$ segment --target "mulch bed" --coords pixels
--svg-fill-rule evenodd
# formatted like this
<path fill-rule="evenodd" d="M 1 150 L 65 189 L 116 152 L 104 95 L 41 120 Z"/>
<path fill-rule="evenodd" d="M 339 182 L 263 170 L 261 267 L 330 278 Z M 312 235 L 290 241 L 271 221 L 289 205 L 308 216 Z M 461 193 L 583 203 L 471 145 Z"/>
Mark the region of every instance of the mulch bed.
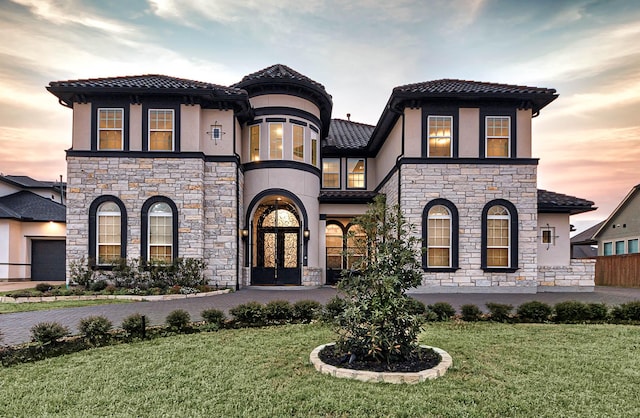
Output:
<path fill-rule="evenodd" d="M 361 359 L 356 358 L 350 362 L 350 355 L 338 352 L 335 345 L 329 345 L 319 352 L 319 357 L 324 363 L 341 368 L 359 370 L 378 372 L 417 372 L 433 368 L 441 361 L 440 356 L 434 350 L 421 347 L 407 359 L 401 362 L 396 362 L 389 364 Z"/>

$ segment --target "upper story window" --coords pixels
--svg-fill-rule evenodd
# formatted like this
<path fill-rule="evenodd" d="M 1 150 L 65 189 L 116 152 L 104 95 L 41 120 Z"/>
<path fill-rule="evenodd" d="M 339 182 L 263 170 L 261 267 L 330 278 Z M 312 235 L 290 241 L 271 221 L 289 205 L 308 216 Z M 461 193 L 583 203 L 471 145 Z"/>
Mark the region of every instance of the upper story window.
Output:
<path fill-rule="evenodd" d="M 124 109 L 120 108 L 98 108 L 98 150 L 123 150 L 123 139 L 124 137 L 123 122 Z"/>
<path fill-rule="evenodd" d="M 637 239 L 630 239 L 632 240 L 628 240 L 628 253 L 630 254 L 634 254 L 639 252 L 639 240 Z"/>
<path fill-rule="evenodd" d="M 250 161 L 260 161 L 260 125 L 254 125 L 250 127 Z"/>
<path fill-rule="evenodd" d="M 151 151 L 174 151 L 174 110 L 170 109 L 149 109 L 148 136 L 149 143 L 148 148 Z"/>
<path fill-rule="evenodd" d="M 428 149 L 427 153 L 428 157 L 452 157 L 453 119 L 451 116 L 429 116 L 427 121 L 428 141 Z"/>
<path fill-rule="evenodd" d="M 293 159 L 297 161 L 304 161 L 304 127 L 297 125 L 293 125 Z"/>
<path fill-rule="evenodd" d="M 347 158 L 347 188 L 365 188 L 366 186 L 365 177 L 366 171 L 365 169 L 366 163 L 364 158 Z"/>
<path fill-rule="evenodd" d="M 613 243 L 611 242 L 605 242 L 603 248 L 603 255 L 607 256 L 612 255 L 613 255 Z"/>
<path fill-rule="evenodd" d="M 487 116 L 485 125 L 486 133 L 486 157 L 502 158 L 510 156 L 510 144 L 511 140 L 510 123 L 510 117 L 506 116 Z"/>
<path fill-rule="evenodd" d="M 616 255 L 620 255 L 625 254 L 625 242 L 623 241 L 616 241 L 615 244 L 615 249 Z"/>
<path fill-rule="evenodd" d="M 269 123 L 269 158 L 272 160 L 279 160 L 283 158 L 283 123 Z"/>
<path fill-rule="evenodd" d="M 312 136 L 311 143 L 311 164 L 316 167 L 317 167 L 317 138 L 314 136 Z"/>
<path fill-rule="evenodd" d="M 322 161 L 322 188 L 340 188 L 340 158 L 324 158 Z"/>

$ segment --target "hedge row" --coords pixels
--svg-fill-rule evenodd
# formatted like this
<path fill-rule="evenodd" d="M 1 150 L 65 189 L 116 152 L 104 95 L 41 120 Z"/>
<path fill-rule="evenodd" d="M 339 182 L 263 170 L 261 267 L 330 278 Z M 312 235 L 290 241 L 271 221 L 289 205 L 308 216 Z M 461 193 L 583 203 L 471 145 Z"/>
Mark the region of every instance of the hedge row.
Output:
<path fill-rule="evenodd" d="M 227 318 L 223 311 L 212 308 L 201 312 L 202 322 L 193 323 L 188 312 L 180 309 L 172 312 L 166 317 L 164 326 L 148 326 L 144 315 L 134 314 L 124 319 L 119 329 L 114 329 L 110 320 L 102 316 L 93 316 L 81 319 L 78 328 L 81 335 L 70 337 L 69 329 L 55 322 L 45 322 L 35 325 L 31 330 L 32 343 L 15 346 L 0 347 L 0 362 L 6 366 L 72 353 L 93 347 L 153 338 L 176 334 L 218 330 L 224 328 L 251 327 L 292 323 L 308 323 L 318 319 L 332 323 L 338 320 L 346 304 L 340 297 L 334 297 L 324 307 L 314 300 L 303 300 L 293 304 L 284 300 L 275 300 L 263 305 L 258 302 L 249 302 L 230 309 L 231 318 Z M 470 322 L 479 321 L 540 323 L 545 322 L 568 323 L 640 323 L 640 300 L 609 308 L 606 304 L 574 301 L 560 302 L 553 306 L 537 301 L 523 303 L 514 311 L 512 304 L 486 303 L 487 313 L 483 312 L 478 306 L 470 304 L 462 305 L 459 315 L 450 303 L 440 302 L 428 305 L 408 297 L 407 302 L 409 310 L 427 322 L 457 319 Z"/>

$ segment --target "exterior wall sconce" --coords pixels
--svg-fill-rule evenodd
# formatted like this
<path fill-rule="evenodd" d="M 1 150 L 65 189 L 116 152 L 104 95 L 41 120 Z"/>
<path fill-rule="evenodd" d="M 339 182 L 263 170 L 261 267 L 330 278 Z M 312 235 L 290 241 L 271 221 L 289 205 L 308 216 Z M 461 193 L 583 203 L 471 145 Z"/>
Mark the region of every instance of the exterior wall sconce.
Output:
<path fill-rule="evenodd" d="M 303 235 L 305 239 L 309 239 L 310 235 L 310 231 L 306 229 L 303 231 Z"/>
<path fill-rule="evenodd" d="M 242 239 L 245 240 L 248 238 L 249 234 L 249 230 L 247 229 L 241 229 L 240 232 Z"/>

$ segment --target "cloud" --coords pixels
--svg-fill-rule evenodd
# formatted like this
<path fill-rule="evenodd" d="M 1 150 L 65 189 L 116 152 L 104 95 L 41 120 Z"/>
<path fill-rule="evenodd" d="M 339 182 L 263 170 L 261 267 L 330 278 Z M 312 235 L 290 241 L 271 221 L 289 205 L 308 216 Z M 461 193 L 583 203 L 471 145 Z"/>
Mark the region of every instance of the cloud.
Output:
<path fill-rule="evenodd" d="M 0 160 L 2 164 L 1 170 L 4 174 L 19 175 L 28 175 L 41 180 L 56 180 L 60 174 L 66 175 L 65 149 L 70 147 L 70 130 L 53 130 L 49 128 L 14 128 L 0 127 Z"/>

